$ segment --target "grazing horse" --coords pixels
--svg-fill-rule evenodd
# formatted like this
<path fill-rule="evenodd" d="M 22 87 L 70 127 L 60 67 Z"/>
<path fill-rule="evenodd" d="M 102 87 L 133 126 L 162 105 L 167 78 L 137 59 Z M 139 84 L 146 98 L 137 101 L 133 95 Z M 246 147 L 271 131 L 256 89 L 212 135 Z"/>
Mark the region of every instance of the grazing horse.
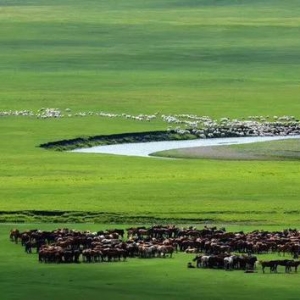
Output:
<path fill-rule="evenodd" d="M 279 256 L 280 256 L 282 252 L 284 257 L 285 255 L 285 253 L 290 251 L 291 248 L 289 244 L 286 244 L 282 245 L 278 245 L 277 248 L 277 252 Z"/>
<path fill-rule="evenodd" d="M 289 273 L 292 269 L 293 266 L 295 269 L 295 273 L 297 273 L 298 266 L 300 265 L 300 261 L 295 261 L 291 260 L 287 262 L 286 267 L 286 272 Z"/>
<path fill-rule="evenodd" d="M 250 270 L 254 270 L 255 266 L 256 261 L 257 263 L 257 258 L 256 256 L 248 255 L 242 255 L 242 256 L 238 258 L 240 268 L 246 270 L 246 269 Z"/>
<path fill-rule="evenodd" d="M 259 264 L 261 264 L 263 273 L 265 273 L 265 268 L 268 267 L 270 268 L 270 273 L 273 272 L 273 273 L 277 273 L 277 271 L 278 261 L 276 260 L 272 261 L 259 261 Z"/>
<path fill-rule="evenodd" d="M 226 270 L 233 269 L 233 261 L 234 263 L 233 258 L 233 256 L 228 256 L 230 257 L 225 257 L 224 260 L 224 269 Z"/>
<path fill-rule="evenodd" d="M 201 266 L 201 260 L 202 256 L 201 255 L 197 255 L 193 260 L 194 263 L 196 260 L 196 264 L 197 268 L 200 268 Z"/>
<path fill-rule="evenodd" d="M 24 245 L 25 249 L 25 252 L 29 254 L 33 253 L 32 252 L 32 248 L 34 247 L 37 247 L 37 243 L 36 242 L 28 241 L 27 242 L 26 241 Z M 38 250 L 37 251 L 38 253 Z"/>
<path fill-rule="evenodd" d="M 157 246 L 153 245 L 147 245 L 141 244 L 139 247 L 139 256 L 142 258 L 149 258 L 154 257 L 157 250 Z"/>
<path fill-rule="evenodd" d="M 238 261 L 239 257 L 235 255 L 230 255 L 232 256 L 225 257 L 224 260 L 224 269 L 226 270 L 230 270 L 231 268 L 231 270 L 237 267 L 238 263 Z"/>
<path fill-rule="evenodd" d="M 16 244 L 18 243 L 18 239 L 20 235 L 20 231 L 17 229 L 12 229 L 10 232 L 10 240 L 16 243 Z"/>
<path fill-rule="evenodd" d="M 158 255 L 159 256 L 160 256 L 164 258 L 166 257 L 166 254 L 170 254 L 170 258 L 172 258 L 172 255 L 174 251 L 174 247 L 170 245 L 160 245 L 160 247 L 159 245 L 157 249 Z"/>
<path fill-rule="evenodd" d="M 202 267 L 207 268 L 209 265 L 209 260 L 210 256 L 205 255 L 201 257 L 201 263 Z"/>
<path fill-rule="evenodd" d="M 125 231 L 122 229 L 108 229 L 107 232 L 111 234 L 113 233 L 117 233 L 118 235 L 122 237 L 123 240 L 124 234 Z"/>
<path fill-rule="evenodd" d="M 295 262 L 292 260 L 284 259 L 286 260 L 277 260 L 277 266 L 284 266 L 285 268 L 285 272 L 288 272 L 288 266 L 290 262 Z"/>

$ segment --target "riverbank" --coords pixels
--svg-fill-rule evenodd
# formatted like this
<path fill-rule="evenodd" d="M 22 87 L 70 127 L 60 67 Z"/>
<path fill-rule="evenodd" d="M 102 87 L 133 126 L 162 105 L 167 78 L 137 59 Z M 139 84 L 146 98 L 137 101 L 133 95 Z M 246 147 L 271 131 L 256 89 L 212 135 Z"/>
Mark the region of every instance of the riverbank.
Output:
<path fill-rule="evenodd" d="M 294 136 L 265 136 L 249 137 L 227 138 L 198 139 L 191 140 L 177 141 L 163 141 L 155 142 L 133 143 L 116 144 L 116 145 L 99 146 L 88 148 L 82 148 L 74 150 L 71 152 L 82 153 L 95 153 L 121 155 L 132 156 L 149 157 L 153 153 L 167 150 L 185 148 L 200 147 L 242 144 L 252 143 L 259 142 L 280 140 L 287 139 L 299 139 L 300 135 L 296 135 Z"/>

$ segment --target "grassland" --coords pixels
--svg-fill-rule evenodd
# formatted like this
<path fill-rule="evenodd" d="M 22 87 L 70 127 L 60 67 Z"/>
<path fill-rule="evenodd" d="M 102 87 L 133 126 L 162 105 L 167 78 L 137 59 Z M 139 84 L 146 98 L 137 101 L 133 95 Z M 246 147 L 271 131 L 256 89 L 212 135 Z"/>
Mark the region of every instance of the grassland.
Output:
<path fill-rule="evenodd" d="M 187 269 L 186 264 L 195 256 L 183 253 L 174 254 L 174 258 L 158 259 L 130 259 L 126 262 L 86 264 L 43 264 L 38 263 L 36 254 L 27 255 L 21 246 L 10 242 L 7 235 L 12 225 L 0 225 L 0 233 L 1 249 L 0 253 L 1 279 L 0 283 L 2 299 L 47 299 L 73 299 L 80 300 L 100 297 L 104 299 L 141 299 L 141 294 L 144 299 L 199 299 L 199 292 L 202 299 L 252 299 L 256 297 L 260 299 L 297 299 L 299 292 L 299 274 L 285 274 L 283 268 L 279 268 L 279 274 L 263 274 L 259 267 L 256 274 L 246 274 L 241 271 L 231 271 L 204 269 Z M 58 224 L 55 228 L 53 225 L 29 224 L 27 225 L 19 225 L 20 230 L 25 230 L 29 228 L 38 228 L 49 230 L 60 227 L 68 227 L 85 230 L 96 230 L 108 228 L 108 225 L 76 224 Z M 247 226 L 231 226 L 228 230 L 252 230 L 258 228 Z M 273 257 L 270 255 L 260 255 L 261 260 Z M 277 227 L 265 227 L 271 231 Z"/>
<path fill-rule="evenodd" d="M 297 73 L 299 62 L 298 51 L 300 43 L 296 38 L 299 25 L 297 1 L 289 1 L 289 5 L 276 1 L 252 1 L 251 6 L 245 1 L 216 1 L 209 5 L 207 1 L 146 1 L 141 2 L 132 0 L 125 4 L 118 1 L 73 1 L 49 2 L 37 0 L 32 2 L 20 1 L 1 1 L 1 70 L 2 96 L 1 107 L 10 109 L 19 108 L 39 108 L 45 106 L 80 108 L 85 110 L 94 109 L 135 112 L 198 113 L 203 115 L 239 117 L 256 114 L 293 114 L 299 110 L 298 94 L 299 88 Z"/>
<path fill-rule="evenodd" d="M 299 109 L 299 88 L 297 74 L 299 41 L 295 37 L 299 24 L 296 2 L 291 1 L 288 6 L 279 2 L 257 1 L 249 5 L 245 2 L 221 1 L 208 6 L 206 1 L 169 1 L 163 4 L 158 1 L 130 1 L 126 4 L 115 2 L 51 2 L 2 2 L 0 22 L 1 53 L 1 109 L 26 109 L 37 110 L 43 107 L 69 108 L 73 111 L 84 110 L 137 113 L 194 113 L 219 117 L 227 116 L 240 118 L 250 115 L 294 115 Z M 100 155 L 85 155 L 70 153 L 53 153 L 37 148 L 42 143 L 81 136 L 157 130 L 165 130 L 165 125 L 158 121 L 148 122 L 97 118 L 97 117 L 43 120 L 23 117 L 0 118 L 1 150 L 1 211 L 58 210 L 82 212 L 80 219 L 87 212 L 116 213 L 117 217 L 109 220 L 123 220 L 129 217 L 188 220 L 239 221 L 271 223 L 287 220 L 298 222 L 299 179 L 297 162 L 263 162 L 168 161 Z M 7 220 L 15 219 L 3 216 Z"/>
<path fill-rule="evenodd" d="M 0 0 L 0 83 L 0 110 L 23 109 L 37 110 L 43 107 L 69 108 L 73 111 L 87 110 L 123 113 L 187 113 L 217 117 L 241 118 L 251 115 L 300 115 L 299 91 L 300 41 L 298 37 L 300 22 L 300 9 L 297 0 L 282 1 L 274 0 L 237 1 L 173 0 L 86 1 Z M 132 120 L 106 119 L 94 117 L 44 120 L 27 117 L 0 117 L 0 211 L 6 214 L 2 220 L 17 220 L 29 210 L 79 212 L 79 217 L 72 216 L 72 221 L 85 221 L 84 216 L 94 211 L 106 216 L 91 221 L 121 221 L 201 222 L 273 224 L 295 227 L 300 224 L 299 209 L 299 162 L 283 161 L 263 161 L 167 160 L 101 155 L 50 152 L 39 148 L 40 143 L 84 136 L 158 130 L 166 130 L 165 125 L 158 121 L 140 123 Z M 141 299 L 141 293 L 144 299 L 198 299 L 200 294 L 207 299 L 251 299 L 265 295 L 264 299 L 298 299 L 298 275 L 241 277 L 240 273 L 190 272 L 182 268 L 186 258 L 178 258 L 179 263 L 146 261 L 102 266 L 40 266 L 29 256 L 20 255 L 20 249 L 7 242 L 7 232 L 10 226 L 1 226 L 1 299 L 58 299 L 83 299 L 83 290 L 91 299 L 103 294 L 103 299 Z M 21 220 L 34 221 L 29 215 Z M 18 211 L 16 219 L 10 212 Z M 48 221 L 45 213 L 41 221 Z"/>

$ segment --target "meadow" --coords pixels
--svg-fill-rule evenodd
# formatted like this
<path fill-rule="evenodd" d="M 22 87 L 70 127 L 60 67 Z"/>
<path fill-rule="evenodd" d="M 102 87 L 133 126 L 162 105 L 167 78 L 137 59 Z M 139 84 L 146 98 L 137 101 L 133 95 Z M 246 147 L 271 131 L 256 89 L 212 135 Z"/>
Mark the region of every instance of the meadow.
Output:
<path fill-rule="evenodd" d="M 294 115 L 299 118 L 300 105 L 299 98 L 300 87 L 298 78 L 300 41 L 298 37 L 300 22 L 298 1 L 260 0 L 249 1 L 243 0 L 167 0 L 89 1 L 0 0 L 0 83 L 0 111 L 25 109 L 37 111 L 43 107 L 69 108 L 73 111 L 105 111 L 114 113 L 151 114 L 158 112 L 162 114 L 188 113 L 215 117 L 243 118 L 252 115 Z M 130 120 L 101 118 L 94 116 L 83 118 L 42 119 L 9 116 L 0 118 L 0 220 L 8 222 L 63 222 L 169 223 L 250 224 L 257 226 L 276 225 L 282 227 L 296 227 L 300 225 L 299 208 L 299 161 L 268 161 L 170 160 L 46 151 L 38 146 L 43 143 L 82 136 L 161 130 L 165 130 L 165 124 L 159 121 L 141 122 Z M 1 299 L 39 298 L 53 299 L 53 295 L 70 299 L 85 299 L 78 291 L 84 291 L 91 298 L 103 293 L 105 299 L 141 299 L 157 299 L 196 298 L 200 295 L 207 299 L 234 299 L 259 297 L 264 291 L 265 299 L 296 299 L 298 275 L 284 276 L 259 276 L 241 278 L 240 273 L 190 272 L 182 268 L 186 263 L 184 258 L 179 257 L 180 264 L 150 261 L 100 266 L 43 266 L 8 242 L 9 225 L 2 225 L 1 230 Z M 55 212 L 66 212 L 63 217 Z M 112 287 L 111 281 L 118 283 Z"/>
<path fill-rule="evenodd" d="M 252 299 L 256 297 L 260 299 L 298 299 L 299 291 L 299 274 L 295 273 L 286 274 L 283 267 L 279 267 L 277 274 L 270 274 L 268 269 L 264 275 L 259 267 L 253 275 L 239 270 L 227 271 L 220 269 L 186 269 L 187 262 L 192 261 L 196 254 L 176 253 L 172 258 L 158 258 L 150 259 L 128 258 L 126 262 L 66 264 L 49 264 L 39 263 L 37 254 L 25 254 L 24 248 L 9 241 L 8 235 L 11 225 L 1 225 L 0 232 L 1 250 L 0 254 L 1 278 L 1 291 L 2 299 L 74 299 L 78 300 L 101 297 L 103 299 L 157 299 L 199 299 L 199 295 L 204 299 Z M 116 226 L 104 224 L 58 224 L 54 225 L 38 224 L 21 225 L 17 228 L 24 230 L 35 228 L 46 230 L 65 227 L 83 230 L 95 230 L 111 228 Z M 245 226 L 229 226 L 227 230 L 244 230 L 245 232 L 256 229 L 258 227 L 243 225 Z M 257 256 L 261 259 L 284 259 L 276 254 L 266 254 Z M 280 230 L 280 226 L 266 226 L 265 230 Z"/>

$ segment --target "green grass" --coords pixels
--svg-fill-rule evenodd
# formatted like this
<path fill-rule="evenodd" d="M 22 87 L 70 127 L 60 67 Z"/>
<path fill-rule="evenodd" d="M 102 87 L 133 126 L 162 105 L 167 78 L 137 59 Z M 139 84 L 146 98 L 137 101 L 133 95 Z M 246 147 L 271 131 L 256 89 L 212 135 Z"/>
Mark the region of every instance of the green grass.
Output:
<path fill-rule="evenodd" d="M 199 291 L 201 291 L 201 299 L 253 299 L 253 297 L 261 298 L 263 293 L 263 299 L 297 299 L 300 290 L 298 283 L 300 274 L 285 274 L 283 268 L 279 268 L 279 274 L 263 274 L 259 267 L 256 274 L 246 274 L 238 270 L 230 272 L 222 270 L 194 269 L 187 269 L 186 264 L 195 256 L 183 253 L 175 254 L 173 259 L 130 259 L 126 262 L 91 264 L 76 264 L 63 265 L 38 263 L 37 254 L 27 255 L 21 246 L 10 242 L 8 238 L 12 225 L 1 225 L 0 230 L 1 251 L 0 258 L 1 273 L 0 278 L 1 296 L 2 300 L 21 299 L 86 299 L 98 298 L 101 293 L 101 299 L 140 299 L 142 294 L 144 299 L 199 299 Z M 47 225 L 27 224 L 16 226 L 22 230 L 37 228 L 52 230 L 56 228 L 65 227 L 84 230 L 100 230 L 109 226 L 87 224 L 83 225 L 67 224 Z M 231 230 L 250 230 L 257 229 L 257 227 L 232 227 Z M 258 259 L 282 258 L 275 255 L 259 255 Z"/>
<path fill-rule="evenodd" d="M 169 1 L 163 4 L 158 1 L 131 1 L 125 4 L 120 1 L 60 2 L 1 2 L 0 30 L 2 67 L 0 71 L 1 89 L 0 109 L 29 109 L 35 111 L 42 107 L 70 108 L 74 111 L 87 110 L 123 113 L 189 113 L 219 117 L 227 116 L 239 118 L 250 115 L 275 115 L 294 114 L 299 111 L 297 70 L 300 62 L 297 55 L 300 43 L 295 37 L 299 24 L 297 3 L 292 1 L 287 5 L 280 2 L 260 1 L 253 3 L 230 1 L 216 1 L 210 6 L 207 1 Z M 71 153 L 54 153 L 37 148 L 42 143 L 82 136 L 158 130 L 166 130 L 166 125 L 159 120 L 148 122 L 94 117 L 44 120 L 24 117 L 0 117 L 1 152 L 0 163 L 1 211 L 58 210 L 115 214 L 118 220 L 127 220 L 131 217 L 201 221 L 283 223 L 288 215 L 290 222 L 300 223 L 298 213 L 299 187 L 298 162 L 265 162 L 167 161 L 143 158 Z"/>
<path fill-rule="evenodd" d="M 300 61 L 298 55 L 300 43 L 296 37 L 300 22 L 297 1 L 289 1 L 289 5 L 280 2 L 260 1 L 254 2 L 216 1 L 210 6 L 208 1 L 168 1 L 163 4 L 158 1 L 130 1 L 125 4 L 120 1 L 64 1 L 47 3 L 42 1 L 26 2 L 15 2 L 8 6 L 3 6 L 0 18 L 1 64 L 2 107 L 9 108 L 39 108 L 43 106 L 66 106 L 74 108 L 138 112 L 187 112 L 207 115 L 240 117 L 255 114 L 293 114 L 299 110 L 299 89 L 297 73 Z"/>
<path fill-rule="evenodd" d="M 187 113 L 220 117 L 242 118 L 251 115 L 298 115 L 300 110 L 298 73 L 300 61 L 299 18 L 300 9 L 298 1 L 192 0 L 187 1 L 173 0 L 84 1 L 0 0 L 0 83 L 0 110 L 19 109 L 37 110 L 43 107 L 70 108 L 74 111 L 87 110 L 134 114 L 145 113 Z M 300 224 L 299 209 L 299 162 L 281 161 L 257 161 L 168 160 L 101 155 L 50 152 L 39 148 L 40 143 L 84 136 L 158 130 L 165 130 L 165 124 L 159 121 L 143 123 L 118 119 L 105 119 L 96 117 L 42 120 L 23 117 L 0 117 L 0 211 L 7 213 L 34 210 L 52 211 L 93 212 L 117 215 L 117 220 L 132 220 L 157 218 L 161 220 L 194 223 L 207 220 L 223 224 L 230 223 L 287 226 L 295 227 Z M 33 257 L 23 254 L 20 248 L 8 242 L 8 225 L 1 228 L 0 275 L 1 299 L 82 299 L 102 297 L 106 299 L 161 299 L 251 299 L 299 299 L 298 275 L 273 275 L 231 273 L 185 269 L 187 259 L 183 255 L 168 261 L 135 261 L 122 264 L 63 266 L 40 266 Z"/>
<path fill-rule="evenodd" d="M 162 218 L 195 219 L 212 219 L 220 221 L 238 221 L 285 222 L 283 217 L 289 214 L 290 220 L 299 223 L 298 206 L 299 187 L 297 183 L 299 179 L 299 164 L 292 162 L 266 162 L 194 161 L 177 160 L 177 161 L 104 155 L 50 152 L 36 148 L 32 143 L 32 150 L 20 156 L 19 149 L 24 149 L 20 139 L 15 152 L 6 154 L 1 160 L 1 178 L 0 182 L 2 199 L 1 210 L 5 211 L 24 210 L 63 210 L 94 211 L 131 216 L 154 216 Z"/>
<path fill-rule="evenodd" d="M 0 79 L 2 83 L 0 109 L 27 109 L 36 110 L 42 107 L 70 107 L 73 111 L 86 110 L 138 113 L 171 112 L 206 114 L 217 117 L 231 116 L 240 118 L 249 115 L 271 115 L 295 114 L 299 109 L 299 87 L 297 78 L 299 41 L 294 38 L 299 28 L 298 7 L 293 0 L 287 5 L 280 2 L 260 1 L 253 3 L 230 1 L 216 1 L 210 6 L 207 1 L 169 1 L 163 4 L 158 1 L 132 1 L 125 4 L 119 1 L 61 2 L 1 2 L 2 13 L 0 17 L 1 61 Z M 38 148 L 39 144 L 57 140 L 85 136 L 166 129 L 162 122 L 138 123 L 133 121 L 92 117 L 52 120 L 8 117 L 0 119 L 1 151 L 1 211 L 42 210 L 92 211 L 122 216 L 202 220 L 275 223 L 284 221 L 287 214 L 291 222 L 298 222 L 299 179 L 297 163 L 273 162 L 226 162 L 204 161 L 198 162 L 168 161 L 100 155 L 48 152 Z"/>

